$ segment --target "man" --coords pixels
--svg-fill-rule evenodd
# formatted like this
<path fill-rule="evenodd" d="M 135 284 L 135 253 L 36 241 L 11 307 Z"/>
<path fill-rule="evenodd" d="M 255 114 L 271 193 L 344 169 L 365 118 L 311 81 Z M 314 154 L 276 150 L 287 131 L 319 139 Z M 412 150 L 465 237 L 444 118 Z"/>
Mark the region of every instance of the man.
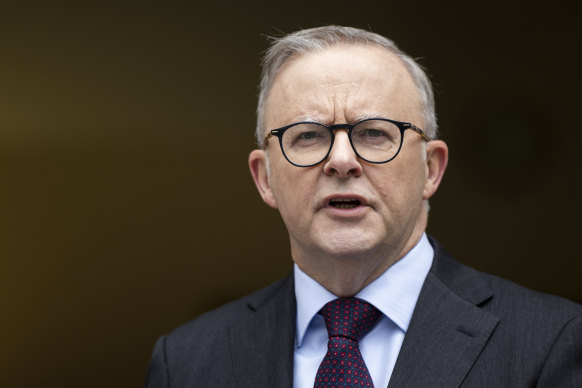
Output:
<path fill-rule="evenodd" d="M 158 340 L 148 372 L 148 387 L 528 387 L 582 387 L 582 307 L 559 298 L 535 293 L 500 279 L 463 266 L 450 257 L 436 241 L 425 236 L 429 198 L 436 192 L 448 162 L 447 144 L 436 138 L 436 123 L 431 85 L 421 68 L 389 40 L 373 33 L 351 28 L 330 26 L 296 32 L 275 41 L 265 57 L 258 108 L 257 136 L 260 148 L 251 152 L 248 160 L 252 176 L 264 203 L 279 210 L 289 234 L 294 275 L 263 290 L 204 315 Z"/>

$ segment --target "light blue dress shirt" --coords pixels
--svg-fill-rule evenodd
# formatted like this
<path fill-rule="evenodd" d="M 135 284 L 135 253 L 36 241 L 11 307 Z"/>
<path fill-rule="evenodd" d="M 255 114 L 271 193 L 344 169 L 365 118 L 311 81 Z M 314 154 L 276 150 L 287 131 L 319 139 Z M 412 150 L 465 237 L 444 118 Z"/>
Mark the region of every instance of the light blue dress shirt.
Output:
<path fill-rule="evenodd" d="M 379 322 L 359 343 L 361 352 L 376 388 L 387 387 L 423 283 L 432 263 L 434 251 L 424 233 L 419 242 L 405 256 L 390 267 L 381 275 L 358 293 L 356 297 L 363 299 L 375 306 L 383 315 Z M 294 270 L 295 291 L 297 304 L 296 338 L 294 356 L 294 388 L 312 388 L 318 368 L 326 353 L 328 336 L 323 318 L 318 313 L 322 306 L 338 297 L 327 290 L 295 265 Z"/>

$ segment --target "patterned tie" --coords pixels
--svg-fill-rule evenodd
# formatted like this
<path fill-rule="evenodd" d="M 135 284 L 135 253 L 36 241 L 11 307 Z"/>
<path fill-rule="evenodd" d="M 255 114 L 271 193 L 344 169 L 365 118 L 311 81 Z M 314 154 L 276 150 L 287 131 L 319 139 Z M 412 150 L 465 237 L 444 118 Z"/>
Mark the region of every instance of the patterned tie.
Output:
<path fill-rule="evenodd" d="M 380 312 L 374 307 L 363 300 L 351 297 L 352 298 L 338 298 L 328 303 L 321 309 L 320 313 L 324 318 L 328 332 L 329 339 L 327 352 L 316 374 L 314 388 L 324 388 L 373 387 L 373 382 L 359 350 L 359 340 L 375 326 L 381 316 Z"/>

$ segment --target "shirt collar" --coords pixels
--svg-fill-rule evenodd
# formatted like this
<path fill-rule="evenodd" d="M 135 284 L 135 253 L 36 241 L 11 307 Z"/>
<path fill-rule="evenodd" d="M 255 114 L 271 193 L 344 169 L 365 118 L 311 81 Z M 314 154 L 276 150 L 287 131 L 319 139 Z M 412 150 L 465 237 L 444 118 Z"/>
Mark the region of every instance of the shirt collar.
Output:
<path fill-rule="evenodd" d="M 369 302 L 381 311 L 385 316 L 393 321 L 402 331 L 406 332 L 422 286 L 432 264 L 434 251 L 424 233 L 418 243 L 401 259 L 389 267 L 386 271 L 360 291 L 356 296 Z M 306 332 L 313 318 L 325 304 L 337 297 L 305 273 L 295 264 L 294 271 L 295 292 L 297 304 L 297 315 L 296 336 L 297 346 L 301 346 Z"/>

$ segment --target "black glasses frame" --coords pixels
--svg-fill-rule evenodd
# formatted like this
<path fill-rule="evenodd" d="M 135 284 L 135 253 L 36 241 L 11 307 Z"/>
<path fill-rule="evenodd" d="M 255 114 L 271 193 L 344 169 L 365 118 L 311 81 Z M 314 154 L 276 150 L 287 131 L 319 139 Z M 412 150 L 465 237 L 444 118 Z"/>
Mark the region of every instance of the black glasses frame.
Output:
<path fill-rule="evenodd" d="M 268 140 L 273 136 L 278 138 L 281 151 L 288 162 L 297 167 L 312 167 L 326 160 L 330 153 L 334 143 L 335 137 L 334 131 L 339 130 L 347 130 L 350 144 L 355 154 L 361 159 L 369 163 L 378 164 L 382 164 L 387 163 L 394 159 L 399 153 L 402 147 L 404 136 L 404 132 L 409 129 L 420 135 L 424 140 L 428 141 L 432 140 L 427 136 L 425 131 L 408 122 L 403 122 L 382 118 L 369 118 L 357 122 L 353 124 L 336 124 L 329 126 L 317 122 L 307 121 L 297 122 L 269 131 L 264 140 L 263 148 L 266 148 Z M 359 154 L 354 146 L 352 139 L 352 134 L 353 128 L 362 123 L 370 120 L 376 120 L 389 122 L 395 125 L 399 128 L 401 134 L 399 147 L 394 156 L 387 160 L 378 162 L 379 161 L 371 161 L 363 157 Z M 331 139 L 330 146 L 324 157 L 316 163 L 305 165 L 296 164 L 289 159 L 285 152 L 282 141 L 283 134 L 290 128 L 302 124 L 317 124 L 327 129 L 330 133 Z"/>

